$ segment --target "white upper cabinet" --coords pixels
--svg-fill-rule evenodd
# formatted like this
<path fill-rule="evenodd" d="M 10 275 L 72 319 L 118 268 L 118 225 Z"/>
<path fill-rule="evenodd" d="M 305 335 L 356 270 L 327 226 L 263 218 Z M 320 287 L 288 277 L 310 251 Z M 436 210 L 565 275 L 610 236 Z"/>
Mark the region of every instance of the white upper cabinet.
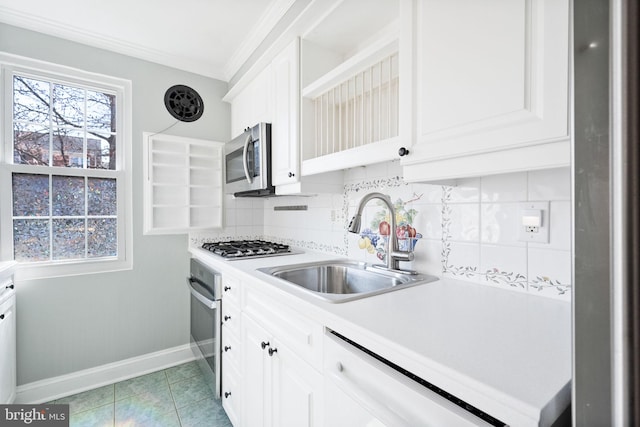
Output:
<path fill-rule="evenodd" d="M 415 118 L 416 140 L 409 156 L 403 158 L 405 180 L 411 181 L 432 180 L 562 166 L 570 164 L 569 131 L 569 0 L 423 0 L 411 3 L 414 12 L 402 24 L 414 28 L 415 61 L 413 67 L 416 102 Z"/>
<path fill-rule="evenodd" d="M 272 122 L 273 178 L 277 194 L 296 194 L 322 191 L 326 184 L 325 173 L 399 158 L 399 149 L 405 148 L 401 161 L 405 181 L 428 181 L 566 166 L 570 164 L 569 111 L 569 0 L 386 0 L 330 0 L 311 3 L 284 34 L 267 48 L 255 66 L 231 89 L 225 100 L 232 102 L 232 135 L 260 121 Z M 310 179 L 322 173 L 321 186 L 310 186 Z"/>
<path fill-rule="evenodd" d="M 273 61 L 271 67 L 273 75 L 273 105 L 272 140 L 272 181 L 275 186 L 299 182 L 299 99 L 300 94 L 299 73 L 299 56 L 300 47 L 299 39 L 295 38 Z"/>
<path fill-rule="evenodd" d="M 242 90 L 233 96 L 227 95 L 224 100 L 231 102 L 231 130 L 232 138 L 244 132 L 247 127 L 251 127 L 261 122 L 272 123 L 273 119 L 272 76 L 271 67 L 267 66 Z"/>

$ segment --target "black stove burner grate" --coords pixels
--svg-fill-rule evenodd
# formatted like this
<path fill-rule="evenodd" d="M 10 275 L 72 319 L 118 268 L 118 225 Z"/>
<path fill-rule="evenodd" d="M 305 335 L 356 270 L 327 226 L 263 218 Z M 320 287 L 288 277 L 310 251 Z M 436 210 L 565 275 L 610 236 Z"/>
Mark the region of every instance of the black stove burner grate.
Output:
<path fill-rule="evenodd" d="M 222 257 L 232 259 L 239 258 L 260 257 L 291 253 L 291 249 L 288 245 L 272 242 L 260 240 L 236 240 L 229 241 L 206 243 L 202 244 L 202 248 Z"/>

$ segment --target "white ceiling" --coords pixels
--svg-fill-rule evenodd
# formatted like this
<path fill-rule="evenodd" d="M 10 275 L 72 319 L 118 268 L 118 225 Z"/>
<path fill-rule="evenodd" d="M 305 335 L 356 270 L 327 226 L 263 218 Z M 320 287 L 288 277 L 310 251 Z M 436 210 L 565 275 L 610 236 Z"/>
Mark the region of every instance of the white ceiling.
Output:
<path fill-rule="evenodd" d="M 54 0 L 0 0 L 0 22 L 21 27 L 129 55 L 219 79 L 229 81 L 295 0 Z"/>

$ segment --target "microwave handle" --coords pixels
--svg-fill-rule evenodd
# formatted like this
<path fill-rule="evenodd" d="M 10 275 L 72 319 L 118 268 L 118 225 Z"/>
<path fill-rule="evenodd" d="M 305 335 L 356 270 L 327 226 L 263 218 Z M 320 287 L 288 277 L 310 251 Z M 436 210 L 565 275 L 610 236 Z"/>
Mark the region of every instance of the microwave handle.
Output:
<path fill-rule="evenodd" d="M 248 160 L 248 150 L 249 146 L 252 141 L 252 137 L 250 132 L 245 142 L 243 152 L 243 165 L 246 179 L 250 183 L 254 182 L 253 181 L 253 176 L 249 173 Z"/>

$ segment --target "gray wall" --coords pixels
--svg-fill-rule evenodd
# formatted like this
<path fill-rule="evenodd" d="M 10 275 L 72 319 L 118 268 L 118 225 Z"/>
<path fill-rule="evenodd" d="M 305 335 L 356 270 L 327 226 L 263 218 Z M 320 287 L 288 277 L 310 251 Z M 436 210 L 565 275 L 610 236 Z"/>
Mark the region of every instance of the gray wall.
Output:
<path fill-rule="evenodd" d="M 213 79 L 6 25 L 0 23 L 0 51 L 11 53 L 131 80 L 133 89 L 133 270 L 120 272 L 28 281 L 17 283 L 18 385 L 53 377 L 189 343 L 189 300 L 185 280 L 188 270 L 187 235 L 161 236 L 142 236 L 143 205 L 142 148 L 142 131 L 159 132 L 176 121 L 165 110 L 163 99 L 166 89 L 175 84 L 185 84 L 200 92 L 206 108 L 202 118 L 193 123 L 179 123 L 165 133 L 188 137 L 224 141 L 230 137 L 230 108 L 221 99 L 227 89 L 227 83 Z"/>

